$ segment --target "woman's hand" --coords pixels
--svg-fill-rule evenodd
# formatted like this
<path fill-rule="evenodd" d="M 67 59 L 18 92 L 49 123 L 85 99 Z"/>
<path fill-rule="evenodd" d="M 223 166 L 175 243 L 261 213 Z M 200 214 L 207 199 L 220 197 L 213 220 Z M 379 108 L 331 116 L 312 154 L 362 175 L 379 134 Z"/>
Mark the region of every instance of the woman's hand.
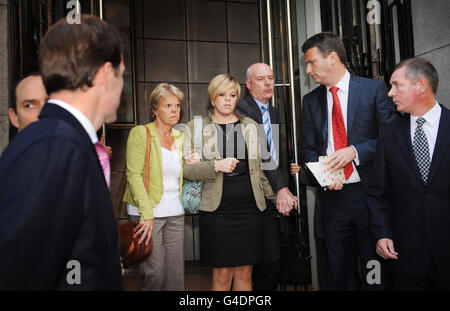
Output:
<path fill-rule="evenodd" d="M 191 151 L 188 156 L 184 158 L 185 164 L 189 165 L 193 165 L 199 162 L 200 162 L 200 156 L 197 152 L 193 152 Z"/>
<path fill-rule="evenodd" d="M 220 160 L 216 161 L 216 170 L 225 173 L 232 173 L 236 167 L 236 166 L 239 162 L 240 161 L 235 158 L 227 158 Z"/>
<path fill-rule="evenodd" d="M 145 246 L 149 245 L 151 239 L 154 223 L 153 219 L 145 220 L 141 219 L 139 223 L 135 228 L 134 233 L 134 238 L 140 236 L 140 238 L 138 244 L 140 244 L 145 241 Z"/>
<path fill-rule="evenodd" d="M 290 168 L 290 173 L 292 176 L 296 174 L 300 171 L 300 167 L 295 163 L 291 163 Z"/>

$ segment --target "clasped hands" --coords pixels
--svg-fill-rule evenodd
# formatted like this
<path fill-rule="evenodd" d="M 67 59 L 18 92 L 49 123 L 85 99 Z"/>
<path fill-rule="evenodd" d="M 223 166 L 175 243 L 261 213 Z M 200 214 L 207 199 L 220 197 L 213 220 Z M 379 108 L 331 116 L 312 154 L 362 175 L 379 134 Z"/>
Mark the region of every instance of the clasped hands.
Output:
<path fill-rule="evenodd" d="M 288 216 L 293 207 L 294 208 L 297 209 L 297 197 L 293 195 L 287 187 L 284 187 L 277 192 L 276 205 L 278 211 L 283 215 Z M 227 158 L 220 160 L 216 161 L 216 170 L 226 173 L 232 173 L 236 167 L 236 166 L 240 161 L 234 158 Z"/>
<path fill-rule="evenodd" d="M 224 158 L 226 159 L 216 160 L 215 167 L 216 170 L 225 173 L 232 173 L 236 167 L 239 162 L 240 161 L 235 158 Z M 184 159 L 186 164 L 189 165 L 193 165 L 199 162 L 200 161 L 200 157 L 198 153 L 190 151 L 188 157 L 187 155 Z"/>

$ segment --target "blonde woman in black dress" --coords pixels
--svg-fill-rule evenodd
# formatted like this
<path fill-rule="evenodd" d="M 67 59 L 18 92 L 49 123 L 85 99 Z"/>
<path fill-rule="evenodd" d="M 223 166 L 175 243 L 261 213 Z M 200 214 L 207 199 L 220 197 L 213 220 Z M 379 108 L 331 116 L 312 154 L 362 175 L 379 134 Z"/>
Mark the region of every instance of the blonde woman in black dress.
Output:
<path fill-rule="evenodd" d="M 252 266 L 263 259 L 263 220 L 262 211 L 266 208 L 265 196 L 275 201 L 275 196 L 261 168 L 261 163 L 257 123 L 237 113 L 235 108 L 240 95 L 240 84 L 231 76 L 224 73 L 215 77 L 210 83 L 208 93 L 213 109 L 202 120 L 203 131 L 202 142 L 202 151 L 203 161 L 192 165 L 184 165 L 184 177 L 189 180 L 203 180 L 202 196 L 199 209 L 200 227 L 200 258 L 202 265 L 212 267 L 212 290 L 252 290 Z M 184 152 L 194 151 L 194 120 L 187 124 Z"/>

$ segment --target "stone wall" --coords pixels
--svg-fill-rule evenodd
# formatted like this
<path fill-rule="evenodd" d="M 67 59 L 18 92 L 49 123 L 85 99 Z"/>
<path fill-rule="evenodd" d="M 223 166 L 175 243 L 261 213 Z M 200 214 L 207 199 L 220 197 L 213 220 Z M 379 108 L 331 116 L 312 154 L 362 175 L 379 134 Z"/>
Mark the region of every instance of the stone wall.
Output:
<path fill-rule="evenodd" d="M 450 24 L 450 1 L 434 0 L 422 1 L 424 0 L 411 0 L 414 37 L 414 47 L 416 56 L 425 58 L 432 62 L 438 70 L 440 81 L 437 96 L 437 100 L 448 108 L 450 108 Z"/>
<path fill-rule="evenodd" d="M 9 52 L 9 44 L 8 35 L 9 31 L 8 18 L 8 9 L 7 0 L 0 0 L 0 155 L 8 143 L 9 135 L 9 121 L 8 117 L 9 97 Z"/>

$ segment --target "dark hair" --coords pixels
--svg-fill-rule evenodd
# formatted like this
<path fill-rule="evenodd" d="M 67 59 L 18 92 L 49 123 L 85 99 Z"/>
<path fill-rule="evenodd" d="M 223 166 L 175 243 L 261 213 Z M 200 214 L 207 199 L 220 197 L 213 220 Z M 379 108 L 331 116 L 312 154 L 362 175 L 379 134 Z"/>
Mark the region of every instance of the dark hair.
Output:
<path fill-rule="evenodd" d="M 401 67 L 406 67 L 406 74 L 409 80 L 415 83 L 421 78 L 425 78 L 429 83 L 434 94 L 436 94 L 438 89 L 439 79 L 438 73 L 436 69 L 432 63 L 427 60 L 423 58 L 409 58 L 401 62 L 394 68 L 393 72 L 398 69 L 403 68 Z"/>
<path fill-rule="evenodd" d="M 336 52 L 341 62 L 346 66 L 347 62 L 346 61 L 346 52 L 345 47 L 340 37 L 336 34 L 329 32 L 323 32 L 315 35 L 309 38 L 303 43 L 302 48 L 302 52 L 305 53 L 310 49 L 315 47 L 319 50 L 323 57 L 327 57 L 332 51 Z"/>
<path fill-rule="evenodd" d="M 101 20 L 95 16 L 82 14 L 80 24 L 68 24 L 65 18 L 59 21 L 49 29 L 41 42 L 39 60 L 43 81 L 49 95 L 54 92 L 61 90 L 75 90 L 79 88 L 92 87 L 93 80 L 99 68 L 106 62 L 111 62 L 113 67 L 119 73 L 119 68 L 123 55 L 123 39 L 116 27 Z"/>
<path fill-rule="evenodd" d="M 11 92 L 11 96 L 10 98 L 11 102 L 10 106 L 16 111 L 17 107 L 17 88 L 20 83 L 21 82 L 25 79 L 31 76 L 40 76 L 42 75 L 38 72 L 33 72 L 29 73 L 14 83 Z"/>

